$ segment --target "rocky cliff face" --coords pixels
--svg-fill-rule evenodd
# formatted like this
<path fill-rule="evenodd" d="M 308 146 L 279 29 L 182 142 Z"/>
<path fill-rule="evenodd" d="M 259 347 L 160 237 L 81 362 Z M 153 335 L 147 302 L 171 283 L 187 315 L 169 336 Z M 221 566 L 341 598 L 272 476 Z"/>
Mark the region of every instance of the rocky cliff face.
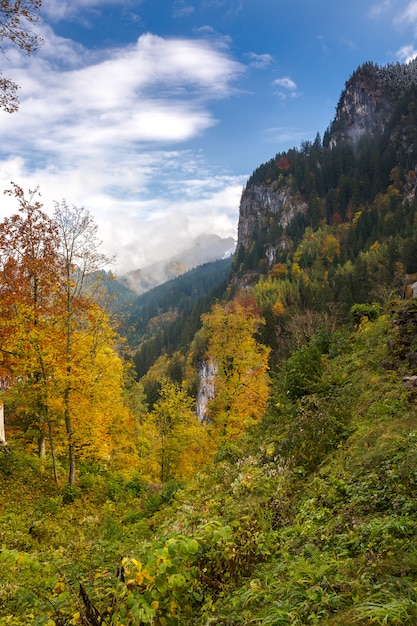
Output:
<path fill-rule="evenodd" d="M 247 188 L 242 195 L 240 206 L 238 229 L 238 245 L 242 245 L 245 250 L 248 250 L 253 240 L 254 233 L 263 225 L 270 215 L 275 215 L 279 223 L 284 230 L 291 222 L 297 213 L 306 211 L 307 205 L 300 194 L 296 194 L 288 187 L 278 190 L 276 186 L 265 183 L 261 185 L 254 185 Z"/>
<path fill-rule="evenodd" d="M 237 251 L 243 253 L 253 251 L 266 260 L 269 266 L 273 265 L 278 250 L 286 250 L 289 244 L 289 240 L 286 233 L 287 228 L 298 214 L 305 214 L 308 208 L 306 201 L 300 193 L 293 191 L 289 184 L 279 188 L 277 184 L 268 182 L 258 185 L 249 185 L 244 191 L 241 198 L 239 215 Z"/>
<path fill-rule="evenodd" d="M 382 67 L 372 63 L 365 63 L 357 69 L 346 83 L 338 104 L 335 117 L 331 125 L 329 147 L 333 148 L 337 141 L 348 141 L 354 144 L 366 133 L 377 134 L 382 137 L 390 128 L 397 106 L 405 94 L 409 93 L 410 89 L 417 84 L 417 59 L 405 64 L 395 64 Z"/>
<path fill-rule="evenodd" d="M 199 421 L 202 422 L 208 419 L 207 415 L 209 402 L 215 397 L 215 379 L 217 372 L 217 368 L 214 362 L 204 360 L 198 365 L 199 386 L 196 401 L 196 413 Z"/>
<path fill-rule="evenodd" d="M 342 140 L 356 144 L 359 139 L 366 133 L 378 132 L 383 133 L 392 111 L 392 104 L 384 88 L 384 82 L 379 72 L 376 70 L 367 72 L 358 70 L 351 79 L 347 82 L 338 105 L 335 118 L 333 122 L 330 143 L 330 148 L 334 147 L 335 143 Z"/>

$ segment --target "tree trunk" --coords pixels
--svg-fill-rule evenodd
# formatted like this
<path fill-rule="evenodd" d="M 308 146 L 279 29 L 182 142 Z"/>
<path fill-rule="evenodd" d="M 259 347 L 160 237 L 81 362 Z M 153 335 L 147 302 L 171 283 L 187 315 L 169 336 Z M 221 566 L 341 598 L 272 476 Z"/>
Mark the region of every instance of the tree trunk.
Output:
<path fill-rule="evenodd" d="M 162 443 L 161 452 L 161 470 L 160 477 L 161 483 L 164 483 L 165 477 L 165 438 L 164 433 L 162 433 L 161 438 L 161 445 Z"/>
<path fill-rule="evenodd" d="M 0 402 L 0 450 L 2 449 L 5 453 L 9 453 L 10 451 L 7 446 L 5 435 L 4 413 L 4 406 L 3 402 Z"/>
<path fill-rule="evenodd" d="M 43 431 L 39 431 L 38 442 L 38 455 L 41 460 L 44 460 L 46 456 L 46 442 L 45 435 Z"/>
<path fill-rule="evenodd" d="M 0 444 L 4 445 L 5 447 L 6 443 L 5 431 L 4 414 L 4 406 L 3 402 L 0 402 Z"/>
<path fill-rule="evenodd" d="M 53 468 L 54 479 L 56 484 L 59 485 L 59 478 L 57 468 L 56 458 L 54 445 L 53 436 L 52 425 L 50 419 L 47 420 L 48 426 L 48 431 L 51 453 Z"/>
<path fill-rule="evenodd" d="M 68 478 L 68 482 L 71 487 L 75 485 L 75 452 L 73 438 L 73 434 L 71 422 L 71 417 L 69 401 L 70 391 L 70 383 L 68 379 L 67 383 L 67 387 L 64 392 L 64 415 L 67 435 L 68 447 L 69 474 Z M 68 370 L 68 378 L 70 372 Z"/>
<path fill-rule="evenodd" d="M 69 443 L 68 449 L 69 453 L 69 477 L 68 481 L 70 486 L 73 487 L 75 483 L 75 454 L 74 447 L 73 443 Z"/>

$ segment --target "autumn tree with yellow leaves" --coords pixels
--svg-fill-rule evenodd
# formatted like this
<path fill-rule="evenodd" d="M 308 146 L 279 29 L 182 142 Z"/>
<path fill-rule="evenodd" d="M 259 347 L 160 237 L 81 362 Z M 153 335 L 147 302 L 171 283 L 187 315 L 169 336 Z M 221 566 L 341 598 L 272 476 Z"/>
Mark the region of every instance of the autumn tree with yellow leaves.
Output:
<path fill-rule="evenodd" d="M 193 407 L 195 401 L 178 384 L 163 376 L 158 399 L 152 411 L 145 416 L 140 426 L 139 444 L 141 449 L 141 473 L 152 481 L 162 483 L 172 479 L 188 479 L 194 474 L 196 470 L 210 460 L 214 448 L 214 444 L 205 425 L 199 422 Z"/>
<path fill-rule="evenodd" d="M 36 190 L 26 197 L 22 189 L 15 184 L 10 192 L 18 200 L 19 212 L 0 223 L 0 329 L 1 375 L 7 383 L 3 395 L 12 402 L 20 424 L 29 432 L 36 433 L 40 457 L 45 457 L 47 441 L 52 459 L 55 481 L 59 480 L 56 460 L 67 458 L 69 486 L 75 485 L 76 459 L 93 458 L 111 463 L 117 458 L 121 465 L 120 446 L 134 453 L 135 424 L 123 400 L 124 365 L 116 349 L 118 338 L 112 327 L 110 317 L 93 296 L 88 280 L 91 274 L 104 265 L 106 258 L 99 252 L 95 224 L 87 211 L 65 204 L 57 205 L 53 219 L 42 211 Z"/>
<path fill-rule="evenodd" d="M 209 402 L 209 419 L 214 438 L 222 440 L 238 437 L 249 427 L 260 420 L 265 411 L 269 393 L 268 362 L 269 349 L 256 341 L 255 335 L 262 321 L 253 303 L 236 299 L 230 303 L 214 305 L 210 313 L 203 316 L 203 327 L 202 331 L 207 343 L 206 358 L 214 364 L 216 369 L 215 384 L 215 397 Z"/>
<path fill-rule="evenodd" d="M 21 399 L 19 409 L 25 416 L 26 425 L 37 433 L 39 456 L 44 457 L 46 439 L 48 435 L 53 461 L 55 478 L 57 479 L 54 439 L 50 402 L 57 357 L 56 298 L 56 280 L 59 273 L 59 260 L 56 253 L 58 237 L 55 226 L 43 211 L 35 190 L 26 198 L 21 188 L 16 185 L 7 193 L 16 197 L 20 212 L 6 219 L 0 224 L 0 330 L 1 374 L 10 390 L 17 390 Z"/>

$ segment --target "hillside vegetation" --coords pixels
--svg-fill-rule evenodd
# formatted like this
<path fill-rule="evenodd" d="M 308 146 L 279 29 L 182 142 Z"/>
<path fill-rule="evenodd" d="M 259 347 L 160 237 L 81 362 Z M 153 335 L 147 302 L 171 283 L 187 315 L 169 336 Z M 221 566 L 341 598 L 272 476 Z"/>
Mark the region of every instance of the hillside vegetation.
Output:
<path fill-rule="evenodd" d="M 239 241 L 229 282 L 227 261 L 199 269 L 132 305 L 130 323 L 117 335 L 97 284 L 84 279 L 101 259 L 95 244 L 93 223 L 84 211 L 62 205 L 53 218 L 46 217 L 37 201 L 15 188 L 19 214 L 0 224 L 0 335 L 2 391 L 6 416 L 6 440 L 0 449 L 0 626 L 91 626 L 104 625 L 203 626 L 414 625 L 417 621 L 417 303 L 412 285 L 417 276 L 416 122 L 412 88 L 401 81 L 398 99 L 378 132 L 353 143 L 340 139 L 349 121 L 343 117 L 351 91 L 368 79 L 379 91 L 391 75 L 400 81 L 400 67 L 384 72 L 368 63 L 348 83 L 333 126 L 325 138 L 281 154 L 253 172 L 241 200 L 256 187 L 294 198 L 303 207 L 286 226 L 280 213 L 266 205 L 240 214 L 240 227 L 253 238 Z M 74 238 L 81 255 L 71 260 L 63 243 Z"/>
<path fill-rule="evenodd" d="M 210 464 L 200 468 L 192 481 L 170 481 L 159 487 L 93 467 L 83 469 L 76 493 L 63 492 L 45 479 L 45 467 L 15 444 L 11 452 L 0 457 L 2 481 L 0 531 L 3 548 L 0 554 L 2 577 L 0 624 L 338 624 L 413 624 L 417 618 L 416 587 L 417 565 L 416 537 L 417 529 L 417 426 L 414 391 L 408 391 L 401 380 L 416 346 L 416 326 L 410 346 L 410 320 L 416 323 L 417 302 L 412 301 L 397 314 L 395 301 L 372 322 L 365 316 L 358 327 L 337 331 L 330 339 L 318 333 L 284 363 L 275 378 L 267 412 L 243 437 L 222 442 Z M 407 328 L 405 344 L 402 328 Z"/>

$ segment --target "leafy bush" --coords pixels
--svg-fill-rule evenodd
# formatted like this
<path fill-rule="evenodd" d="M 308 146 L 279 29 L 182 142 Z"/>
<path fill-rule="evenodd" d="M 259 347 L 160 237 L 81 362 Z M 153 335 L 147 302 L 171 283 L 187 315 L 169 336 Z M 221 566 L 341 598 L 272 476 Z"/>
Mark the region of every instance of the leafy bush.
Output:
<path fill-rule="evenodd" d="M 350 416 L 345 407 L 340 407 L 337 403 L 324 400 L 315 394 L 301 398 L 296 405 L 290 420 L 286 421 L 283 432 L 276 446 L 276 453 L 291 460 L 292 464 L 296 466 L 301 466 L 308 471 L 314 469 L 323 459 L 328 452 L 348 437 Z"/>
<path fill-rule="evenodd" d="M 379 308 L 375 305 L 360 303 L 362 304 L 356 304 L 351 307 L 350 314 L 351 321 L 355 324 L 358 325 L 365 317 L 371 321 L 377 320 L 379 313 Z"/>
<path fill-rule="evenodd" d="M 293 400 L 312 393 L 319 390 L 322 379 L 322 356 L 318 347 L 314 345 L 304 346 L 292 354 L 285 364 L 285 380 L 287 395 Z"/>

